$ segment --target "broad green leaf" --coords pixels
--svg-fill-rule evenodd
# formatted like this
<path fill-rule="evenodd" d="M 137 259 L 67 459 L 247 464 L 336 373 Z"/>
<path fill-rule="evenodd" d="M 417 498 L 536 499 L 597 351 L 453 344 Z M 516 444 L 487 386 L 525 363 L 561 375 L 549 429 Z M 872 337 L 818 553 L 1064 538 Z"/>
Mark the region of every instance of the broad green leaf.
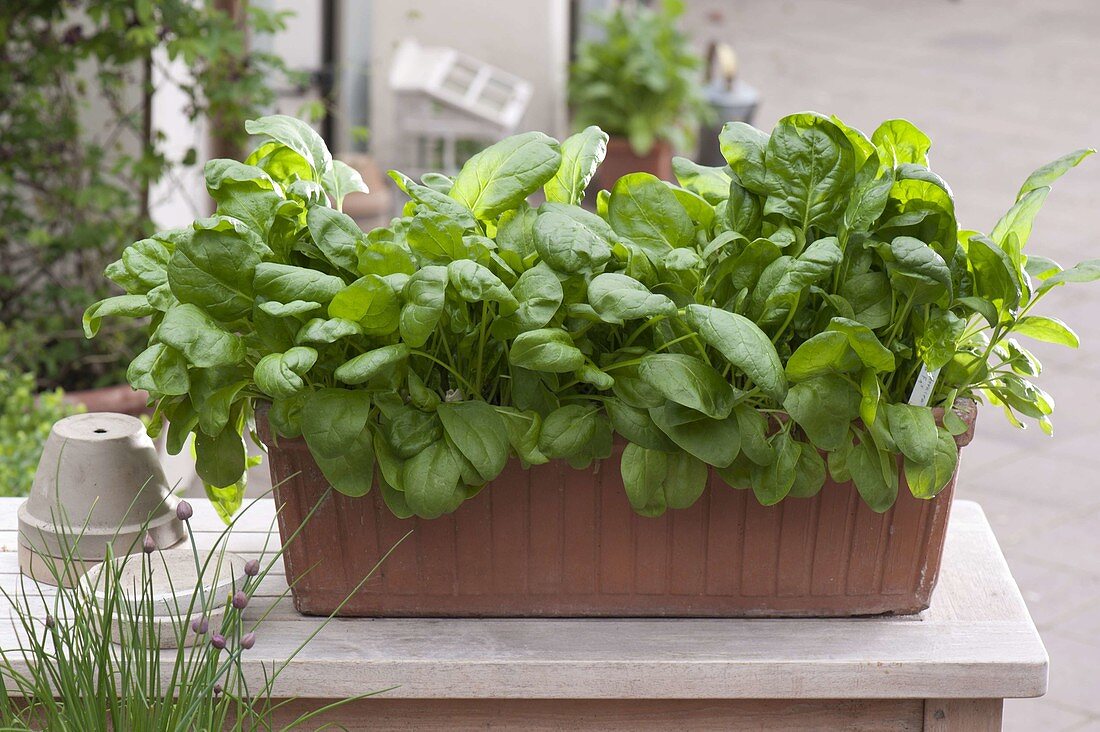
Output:
<path fill-rule="evenodd" d="M 418 183 L 396 170 L 389 170 L 388 175 L 411 199 L 429 210 L 447 217 L 452 220 L 464 230 L 471 230 L 477 227 L 476 221 L 471 211 L 463 205 L 443 192 Z"/>
<path fill-rule="evenodd" d="M 302 433 L 313 457 L 326 478 L 335 490 L 349 496 L 362 496 L 368 492 L 373 482 L 374 466 L 373 442 L 369 426 L 371 404 L 369 393 L 343 389 L 321 389 L 309 396 L 302 407 L 301 422 Z"/>
<path fill-rule="evenodd" d="M 564 140 L 561 144 L 561 163 L 556 173 L 544 186 L 547 201 L 578 205 L 583 199 L 586 188 L 606 154 L 608 135 L 596 126 L 590 126 Z"/>
<path fill-rule="evenodd" d="M 187 369 L 187 363 L 182 353 L 176 349 L 161 343 L 154 343 L 136 356 L 127 369 L 127 380 L 134 389 L 143 389 L 156 394 L 171 396 L 188 394 L 190 387 L 190 381 Z"/>
<path fill-rule="evenodd" d="M 790 356 L 786 368 L 787 378 L 794 383 L 802 382 L 826 374 L 852 372 L 860 369 L 861 363 L 858 357 L 851 348 L 846 334 L 834 331 L 827 331 L 816 334 L 802 343 Z"/>
<path fill-rule="evenodd" d="M 400 307 L 397 298 L 389 284 L 377 275 L 366 275 L 347 286 L 332 298 L 327 310 L 330 318 L 341 318 L 358 323 L 365 334 L 384 335 L 397 331 L 400 315 Z"/>
<path fill-rule="evenodd" d="M 353 219 L 339 211 L 320 205 L 309 207 L 307 214 L 307 224 L 313 242 L 331 264 L 351 273 L 358 273 L 358 246 L 365 241 L 365 235 Z"/>
<path fill-rule="evenodd" d="M 967 262 L 973 283 L 973 291 L 975 295 L 993 302 L 1001 312 L 1014 310 L 1021 300 L 1021 285 L 1013 264 L 1006 253 L 992 242 L 981 236 L 973 236 L 966 247 Z"/>
<path fill-rule="evenodd" d="M 341 339 L 363 334 L 362 328 L 355 322 L 342 318 L 313 318 L 303 325 L 296 335 L 295 343 L 299 345 L 308 344 L 324 344 L 333 343 Z"/>
<path fill-rule="evenodd" d="M 715 205 L 729 197 L 730 184 L 732 180 L 729 169 L 724 167 L 709 167 L 700 165 L 684 157 L 673 157 L 672 164 L 674 174 L 679 184 L 687 190 L 699 195 L 709 203 Z"/>
<path fill-rule="evenodd" d="M 332 160 L 332 167 L 322 175 L 322 184 L 326 192 L 332 199 L 336 209 L 342 209 L 343 203 L 346 196 L 352 193 L 369 193 L 369 189 L 364 182 L 360 173 L 350 166 L 340 160 Z"/>
<path fill-rule="evenodd" d="M 630 442 L 650 449 L 668 451 L 674 451 L 677 447 L 656 425 L 647 410 L 636 408 L 618 399 L 609 399 L 603 402 L 614 430 Z"/>
<path fill-rule="evenodd" d="M 246 317 L 253 307 L 253 278 L 262 255 L 245 237 L 232 230 L 201 229 L 179 243 L 167 267 L 167 276 L 173 293 L 180 302 L 198 306 L 220 321 L 229 322 Z"/>
<path fill-rule="evenodd" d="M 535 248 L 541 258 L 555 269 L 567 273 L 585 273 L 599 270 L 611 257 L 611 245 L 614 239 L 614 234 L 606 222 L 596 215 L 579 208 L 557 203 L 545 203 L 539 210 L 533 232 Z"/>
<path fill-rule="evenodd" d="M 841 219 L 842 226 L 846 233 L 867 231 L 882 214 L 887 204 L 894 181 L 893 171 L 889 168 L 881 169 L 877 153 L 872 153 L 871 157 L 864 163 L 857 174 L 853 191 Z"/>
<path fill-rule="evenodd" d="M 936 450 L 937 428 L 931 408 L 904 404 L 886 404 L 883 409 L 888 422 L 890 435 L 900 451 L 907 457 L 917 463 L 923 464 L 931 462 Z"/>
<path fill-rule="evenodd" d="M 463 230 L 460 224 L 447 216 L 431 212 L 421 211 L 410 221 L 406 234 L 406 238 L 411 250 L 425 264 L 446 264 L 452 261 L 466 258 L 467 251 L 462 239 Z"/>
<path fill-rule="evenodd" d="M 667 507 L 664 494 L 664 485 L 667 479 L 669 453 L 646 448 L 636 444 L 628 444 L 624 449 L 621 465 L 621 470 L 625 491 L 632 508 L 643 516 L 657 516 L 663 514 Z"/>
<path fill-rule="evenodd" d="M 334 375 L 337 380 L 347 384 L 355 385 L 365 383 L 369 381 L 376 376 L 388 372 L 407 359 L 409 350 L 407 344 L 399 343 L 373 349 L 360 354 L 345 362 L 335 370 Z"/>
<path fill-rule="evenodd" d="M 640 282 L 631 277 L 616 273 L 602 273 L 593 278 L 588 287 L 588 299 L 593 308 L 604 322 L 621 324 L 626 320 L 652 317 L 660 315 L 674 315 L 677 311 L 677 306 L 667 296 L 653 293 Z"/>
<path fill-rule="evenodd" d="M 328 275 L 313 269 L 269 262 L 261 262 L 255 268 L 254 293 L 270 300 L 286 303 L 297 300 L 310 301 L 326 304 L 345 287 L 344 281 L 338 277 Z"/>
<path fill-rule="evenodd" d="M 841 284 L 839 294 L 849 302 L 853 309 L 853 319 L 872 329 L 878 329 L 890 323 L 893 294 L 890 287 L 889 279 L 883 272 L 871 271 L 847 277 Z"/>
<path fill-rule="evenodd" d="M 563 302 L 564 294 L 561 283 L 554 271 L 543 262 L 521 274 L 511 291 L 518 304 L 518 309 L 510 317 L 522 331 L 542 327 L 551 321 Z"/>
<path fill-rule="evenodd" d="M 539 437 L 541 433 L 542 419 L 538 412 L 531 410 L 524 411 L 508 408 L 497 408 L 497 412 L 505 423 L 509 444 L 522 461 L 529 465 L 544 464 L 549 460 L 538 448 Z"/>
<path fill-rule="evenodd" d="M 753 465 L 751 471 L 753 491 L 759 503 L 766 506 L 775 505 L 789 494 L 795 484 L 799 459 L 804 446 L 792 438 L 788 431 L 779 431 L 770 441 L 775 457 L 774 461 L 765 466 Z"/>
<path fill-rule="evenodd" d="M 875 512 L 882 513 L 889 509 L 896 501 L 898 488 L 898 478 L 895 458 L 891 455 L 882 453 L 869 438 L 864 438 L 850 450 L 847 456 L 846 464 L 852 480 L 865 503 Z"/>
<path fill-rule="evenodd" d="M 723 419 L 729 416 L 735 402 L 735 391 L 713 368 L 697 358 L 683 354 L 663 353 L 652 353 L 644 357 L 639 367 L 639 375 L 655 390 L 668 400 L 697 411 L 714 419 Z"/>
<path fill-rule="evenodd" d="M 411 275 L 417 271 L 417 261 L 411 252 L 399 243 L 378 233 L 385 230 L 375 230 L 357 245 L 357 260 L 356 271 L 361 275 L 376 274 L 382 277 L 398 273 Z"/>
<path fill-rule="evenodd" d="M 485 402 L 477 401 L 440 403 L 437 411 L 445 432 L 458 451 L 469 461 L 483 482 L 492 481 L 499 475 L 507 462 L 509 446 L 505 424 L 494 408 Z"/>
<path fill-rule="evenodd" d="M 939 300 L 950 294 L 952 285 L 951 272 L 945 261 L 931 246 L 915 238 L 901 236 L 896 238 L 887 246 L 878 250 L 889 257 L 887 267 L 891 282 L 895 289 L 912 296 L 914 304 L 922 304 Z"/>
<path fill-rule="evenodd" d="M 445 440 L 439 439 L 406 461 L 403 469 L 404 495 L 408 508 L 421 518 L 432 519 L 455 510 L 466 497 L 461 482 L 461 467 L 459 458 Z"/>
<path fill-rule="evenodd" d="M 895 167 L 904 163 L 911 163 L 928 167 L 928 154 L 931 144 L 928 136 L 907 120 L 896 119 L 883 122 L 873 133 L 871 139 L 874 144 L 883 154 L 883 160 L 887 165 Z"/>
<path fill-rule="evenodd" d="M 301 377 L 309 371 L 317 361 L 318 353 L 312 348 L 299 346 L 282 353 L 268 354 L 257 363 L 253 375 L 257 388 L 274 398 L 290 398 L 307 387 Z"/>
<path fill-rule="evenodd" d="M 747 189 L 757 194 L 766 193 L 765 180 L 766 173 L 765 164 L 766 152 L 769 146 L 769 135 L 743 122 L 726 122 L 719 135 L 720 150 L 739 182 Z"/>
<path fill-rule="evenodd" d="M 710 465 L 721 468 L 730 465 L 740 452 L 740 436 L 737 416 L 732 415 L 724 419 L 717 420 L 695 413 L 696 420 L 683 421 L 684 413 L 691 411 L 673 403 L 667 402 L 663 406 L 648 410 L 652 420 L 669 439 L 686 452 Z"/>
<path fill-rule="evenodd" d="M 247 466 L 247 456 L 246 447 L 242 436 L 235 424 L 229 424 L 215 436 L 209 436 L 201 431 L 195 434 L 194 445 L 196 460 L 196 472 L 205 483 L 215 487 L 231 486 L 241 480 Z"/>
<path fill-rule="evenodd" d="M 608 213 L 611 226 L 619 236 L 627 238 L 644 251 L 653 262 L 660 263 L 669 251 L 678 247 L 691 247 L 694 242 L 695 229 L 690 217 L 675 195 L 663 181 L 648 173 L 632 173 L 618 179 L 611 192 Z"/>
<path fill-rule="evenodd" d="M 150 316 L 156 311 L 145 295 L 121 295 L 100 300 L 87 308 L 83 315 L 82 321 L 85 338 L 92 338 L 98 333 L 102 318 L 110 316 L 136 318 Z"/>
<path fill-rule="evenodd" d="M 953 436 L 947 430 L 938 430 L 935 453 L 933 459 L 924 463 L 919 463 L 906 456 L 903 463 L 904 475 L 910 491 L 914 497 L 928 499 L 935 497 L 946 485 L 954 474 L 958 461 L 958 448 Z"/>
<path fill-rule="evenodd" d="M 552 328 L 544 328 L 524 332 L 515 338 L 509 351 L 509 360 L 512 365 L 536 371 L 555 373 L 565 373 L 577 370 L 585 363 L 585 356 L 574 344 L 569 334 L 563 330 Z"/>
<path fill-rule="evenodd" d="M 192 365 L 204 368 L 237 364 L 244 358 L 245 350 L 241 337 L 227 331 L 201 309 L 191 304 L 181 304 L 170 309 L 155 332 L 154 339 L 181 351 Z"/>
<path fill-rule="evenodd" d="M 501 315 L 508 315 L 516 311 L 519 305 L 517 299 L 498 277 L 486 267 L 468 259 L 453 261 L 447 266 L 448 280 L 462 298 L 468 302 L 476 302 L 489 301 L 499 303 Z"/>
<path fill-rule="evenodd" d="M 741 452 L 754 464 L 764 466 L 771 464 L 775 457 L 774 451 L 767 438 L 769 424 L 768 419 L 758 410 L 747 404 L 740 404 L 734 408 L 734 414 L 737 420 L 740 439 Z"/>
<path fill-rule="evenodd" d="M 764 185 L 768 197 L 764 210 L 765 215 L 778 213 L 806 231 L 812 226 L 834 229 L 847 205 L 855 173 L 854 154 L 851 144 L 843 132 L 827 118 L 813 113 L 802 113 L 785 117 L 776 125 L 769 139 L 766 153 L 767 169 Z"/>
<path fill-rule="evenodd" d="M 895 369 L 895 358 L 893 353 L 881 343 L 872 330 L 865 325 L 845 318 L 836 317 L 831 319 L 826 332 L 839 332 L 844 334 L 848 340 L 849 345 L 859 358 L 863 364 L 880 372 L 889 372 Z"/>
<path fill-rule="evenodd" d="M 268 233 L 279 206 L 284 200 L 275 183 L 263 169 L 233 160 L 216 159 L 208 161 L 204 167 L 204 174 L 207 190 L 217 204 L 218 213 L 238 219 L 264 236 Z"/>
<path fill-rule="evenodd" d="M 130 295 L 143 294 L 168 282 L 167 269 L 173 252 L 162 242 L 151 238 L 137 241 L 124 249 L 120 259 L 109 264 L 105 270 L 106 277 L 120 286 Z M 189 236 L 194 232 L 187 232 Z"/>
<path fill-rule="evenodd" d="M 708 476 L 707 465 L 692 457 L 681 453 L 665 453 L 629 443 L 624 450 L 621 466 L 622 476 L 628 499 L 635 511 L 644 516 L 660 516 L 668 508 L 687 508 L 693 505 L 706 487 Z"/>
<path fill-rule="evenodd" d="M 1088 157 L 1096 152 L 1093 148 L 1077 150 L 1059 158 L 1037 169 L 1029 176 L 1021 187 L 1017 195 L 1017 200 L 1021 199 L 1030 192 L 1050 185 L 1064 174 Z"/>
<path fill-rule="evenodd" d="M 1021 249 L 1026 245 L 1031 233 L 1034 220 L 1050 191 L 1049 186 L 1032 190 L 1023 195 L 996 224 L 990 236 L 994 243 L 1007 251 L 1009 235 L 1015 235 L 1017 239 L 1017 248 Z"/>
<path fill-rule="evenodd" d="M 1028 336 L 1037 340 L 1077 348 L 1080 344 L 1079 336 L 1060 319 L 1047 316 L 1026 316 L 1016 321 L 1012 328 L 1012 333 Z"/>
<path fill-rule="evenodd" d="M 414 274 L 405 286 L 404 295 L 407 302 L 400 312 L 400 331 L 402 339 L 411 347 L 418 348 L 424 344 L 435 329 L 444 308 L 446 288 L 448 280 L 447 268 L 442 266 L 426 266 Z"/>
<path fill-rule="evenodd" d="M 1046 290 L 1065 283 L 1082 283 L 1095 281 L 1100 278 L 1100 259 L 1089 259 L 1053 275 L 1044 281 L 1041 290 Z"/>
<path fill-rule="evenodd" d="M 305 122 L 286 115 L 270 115 L 254 120 L 246 121 L 245 128 L 248 134 L 270 138 L 290 149 L 306 161 L 315 173 L 315 180 L 320 181 L 332 166 L 332 158 L 321 136 Z"/>
<path fill-rule="evenodd" d="M 787 386 L 782 365 L 774 345 L 755 323 L 741 315 L 702 305 L 692 304 L 687 307 L 687 320 L 690 326 L 696 330 L 706 343 L 720 352 L 724 358 L 742 371 L 765 392 L 781 402 L 786 393 Z"/>
<path fill-rule="evenodd" d="M 277 318 L 303 318 L 323 308 L 322 304 L 317 302 L 298 300 L 295 300 L 285 303 L 274 301 L 261 302 L 258 307 L 263 312 Z"/>
<path fill-rule="evenodd" d="M 799 456 L 795 468 L 795 479 L 787 496 L 798 498 L 809 498 L 819 493 L 824 484 L 826 476 L 826 468 L 825 461 L 818 450 L 808 444 L 800 444 Z"/>
<path fill-rule="evenodd" d="M 553 177 L 561 165 L 562 156 L 558 142 L 539 132 L 529 132 L 507 138 L 477 153 L 466 162 L 456 177 L 449 195 L 470 209 L 479 220 L 494 220 L 505 211 L 514 208 Z"/>
<path fill-rule="evenodd" d="M 547 458 L 572 460 L 585 454 L 590 442 L 595 439 L 601 427 L 600 420 L 605 420 L 598 407 L 592 405 L 570 404 L 554 410 L 544 419 L 539 439 L 539 449 Z"/>
<path fill-rule="evenodd" d="M 823 375 L 791 386 L 783 405 L 792 418 L 805 432 L 815 446 L 826 451 L 837 450 L 847 438 L 849 423 L 858 416 L 861 393 L 840 375 Z"/>

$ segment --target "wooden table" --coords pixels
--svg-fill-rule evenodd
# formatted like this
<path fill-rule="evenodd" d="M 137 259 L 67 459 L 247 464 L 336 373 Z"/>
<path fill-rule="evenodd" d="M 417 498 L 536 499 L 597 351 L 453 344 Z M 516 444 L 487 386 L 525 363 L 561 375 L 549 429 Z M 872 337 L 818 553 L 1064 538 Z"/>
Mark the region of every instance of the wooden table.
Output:
<path fill-rule="evenodd" d="M 931 609 L 915 617 L 827 620 L 556 620 L 340 619 L 332 621 L 285 670 L 275 685 L 278 695 L 297 698 L 286 711 L 292 717 L 331 700 L 394 686 L 390 692 L 340 708 L 338 717 L 345 729 L 518 727 L 523 729 L 624 730 L 683 728 L 737 729 L 1000 730 L 1002 698 L 1041 696 L 1046 690 L 1048 657 L 984 515 L 976 502 L 955 502 L 941 576 Z M 261 664 L 284 657 L 324 621 L 297 615 L 288 601 L 277 602 L 286 580 L 270 574 L 247 611 L 254 617 L 278 603 L 259 631 L 261 642 L 245 656 L 246 672 L 261 680 Z M 271 501 L 253 507 L 234 532 L 229 548 L 247 557 L 263 551 L 273 516 Z M 0 499 L 0 584 L 11 588 L 17 577 L 15 499 Z M 210 545 L 222 526 L 207 503 L 195 501 L 199 545 Z M 11 625 L 0 621 L 0 644 L 11 644 Z M 337 719 L 322 716 L 317 725 Z"/>

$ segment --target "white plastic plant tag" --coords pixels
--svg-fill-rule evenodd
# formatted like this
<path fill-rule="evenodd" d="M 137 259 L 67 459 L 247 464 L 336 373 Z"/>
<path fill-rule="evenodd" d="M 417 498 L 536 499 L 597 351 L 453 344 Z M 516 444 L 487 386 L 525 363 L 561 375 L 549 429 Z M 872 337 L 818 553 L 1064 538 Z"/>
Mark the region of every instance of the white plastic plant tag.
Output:
<path fill-rule="evenodd" d="M 917 376 L 915 384 L 908 403 L 917 406 L 926 406 L 929 402 L 937 381 L 940 370 L 939 368 L 929 371 L 923 363 L 919 373 Z"/>

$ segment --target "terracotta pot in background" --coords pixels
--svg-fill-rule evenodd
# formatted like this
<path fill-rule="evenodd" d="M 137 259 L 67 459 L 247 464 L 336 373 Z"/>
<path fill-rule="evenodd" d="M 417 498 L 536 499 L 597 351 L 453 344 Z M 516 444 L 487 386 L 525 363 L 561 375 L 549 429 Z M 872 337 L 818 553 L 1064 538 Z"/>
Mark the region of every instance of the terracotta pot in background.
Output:
<path fill-rule="evenodd" d="M 389 549 L 411 529 L 412 535 L 397 547 L 378 572 L 339 612 L 348 616 L 556 617 L 607 616 L 632 617 L 844 616 L 915 613 L 927 607 L 938 575 L 956 474 L 935 500 L 914 499 L 902 480 L 896 505 L 881 515 L 869 510 L 852 485 L 827 482 L 818 496 L 761 507 L 750 491 L 730 489 L 714 475 L 700 500 L 689 510 L 671 510 L 660 518 L 641 518 L 628 505 L 620 475 L 621 443 L 610 458 L 580 472 L 559 461 L 525 470 L 513 459 L 495 481 L 451 515 L 429 520 L 394 518 L 376 491 L 356 500 L 331 491 L 302 439 L 273 441 L 261 411 L 258 427 L 268 446 L 281 534 L 286 541 L 320 501 L 317 511 L 285 549 L 284 562 L 298 611 L 312 615 L 329 615 Z M 956 438 L 964 446 L 973 432 Z"/>
<path fill-rule="evenodd" d="M 598 186 L 610 190 L 619 178 L 632 172 L 648 172 L 664 180 L 673 181 L 672 161 L 673 153 L 670 143 L 666 140 L 657 140 L 647 155 L 641 156 L 636 154 L 625 137 L 611 137 L 607 145 L 606 157 L 597 171 Z"/>
<path fill-rule="evenodd" d="M 137 417 L 152 413 L 152 409 L 147 406 L 149 395 L 147 391 L 141 390 L 134 390 L 128 383 L 120 385 L 87 390 L 66 392 L 64 396 L 64 401 L 72 404 L 80 404 L 84 406 L 87 412 L 112 412 L 121 413 Z"/>

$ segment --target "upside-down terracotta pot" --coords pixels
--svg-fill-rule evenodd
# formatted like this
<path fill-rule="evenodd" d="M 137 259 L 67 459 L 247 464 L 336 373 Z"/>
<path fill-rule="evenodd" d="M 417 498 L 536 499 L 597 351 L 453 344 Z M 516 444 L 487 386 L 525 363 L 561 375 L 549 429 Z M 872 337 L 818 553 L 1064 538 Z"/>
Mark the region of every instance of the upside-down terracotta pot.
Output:
<path fill-rule="evenodd" d="M 332 614 L 389 549 L 411 531 L 369 580 L 337 613 L 344 616 L 551 617 L 820 617 L 915 613 L 927 608 L 938 575 L 957 470 L 941 493 L 931 501 L 913 498 L 902 477 L 896 505 L 879 515 L 866 506 L 851 483 L 827 482 L 815 498 L 789 498 L 770 508 L 759 505 L 751 491 L 731 489 L 712 473 L 707 489 L 694 506 L 651 519 L 637 515 L 627 502 L 620 474 L 621 442 L 610 457 L 580 472 L 559 461 L 525 470 L 513 459 L 496 480 L 450 515 L 431 520 L 394 518 L 376 490 L 359 499 L 332 492 L 302 440 L 273 439 L 261 409 L 259 429 L 268 446 L 287 576 L 297 610 L 308 615 Z M 964 415 L 970 429 L 956 439 L 961 448 L 972 438 L 975 412 L 972 402 Z"/>
<path fill-rule="evenodd" d="M 599 186 L 610 190 L 619 178 L 634 172 L 645 172 L 667 181 L 674 181 L 672 167 L 673 149 L 667 140 L 657 139 L 648 153 L 644 155 L 637 155 L 626 138 L 616 136 L 609 139 L 605 158 L 596 173 Z"/>

